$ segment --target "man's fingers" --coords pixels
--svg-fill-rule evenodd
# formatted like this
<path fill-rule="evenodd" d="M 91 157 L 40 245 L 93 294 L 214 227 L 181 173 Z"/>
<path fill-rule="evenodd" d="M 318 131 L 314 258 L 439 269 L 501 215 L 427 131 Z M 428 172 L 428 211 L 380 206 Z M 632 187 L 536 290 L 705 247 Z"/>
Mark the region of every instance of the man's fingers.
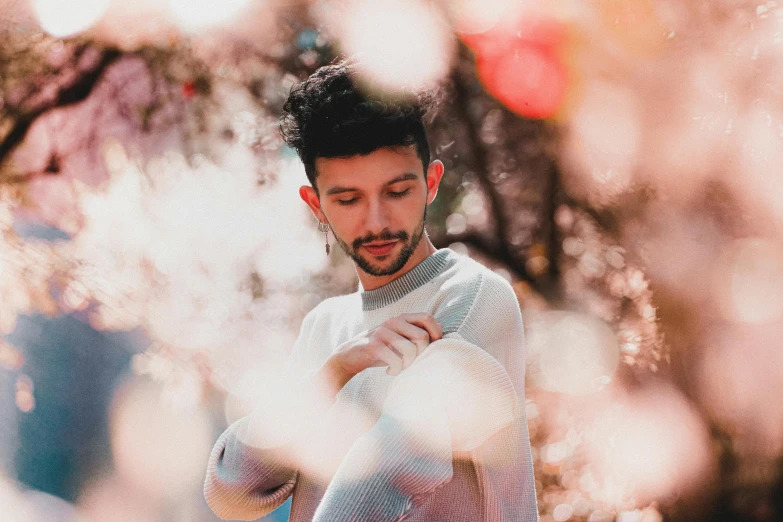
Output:
<path fill-rule="evenodd" d="M 419 348 L 414 342 L 392 330 L 387 330 L 383 335 L 382 340 L 390 347 L 397 351 L 402 357 L 402 370 L 408 368 L 413 362 L 419 352 Z"/>
<path fill-rule="evenodd" d="M 402 318 L 393 318 L 387 322 L 387 327 L 411 342 L 416 348 L 415 356 L 418 356 L 427 347 L 430 342 L 430 335 L 426 330 L 409 322 Z"/>
<path fill-rule="evenodd" d="M 402 359 L 400 355 L 384 344 L 379 344 L 376 349 L 377 358 L 388 365 L 386 372 L 389 375 L 395 376 L 399 374 L 402 368 Z"/>
<path fill-rule="evenodd" d="M 431 342 L 442 338 L 442 327 L 430 313 L 416 313 L 414 314 L 404 314 L 388 320 L 374 330 L 372 334 L 375 339 L 377 361 L 371 366 L 379 366 L 388 365 L 387 374 L 394 376 L 398 375 L 401 371 L 409 367 Z"/>
<path fill-rule="evenodd" d="M 422 327 L 428 332 L 431 342 L 442 338 L 442 327 L 435 319 L 432 315 L 425 313 L 419 314 L 403 314 L 403 318 L 410 323 Z"/>

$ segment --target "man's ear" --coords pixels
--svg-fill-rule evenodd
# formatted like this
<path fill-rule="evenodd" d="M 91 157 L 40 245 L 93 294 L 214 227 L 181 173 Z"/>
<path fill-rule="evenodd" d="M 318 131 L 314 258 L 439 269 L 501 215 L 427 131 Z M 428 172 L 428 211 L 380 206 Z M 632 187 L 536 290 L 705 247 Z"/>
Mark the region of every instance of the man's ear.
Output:
<path fill-rule="evenodd" d="M 306 185 L 302 185 L 299 190 L 299 194 L 301 198 L 308 206 L 317 219 L 326 224 L 328 220 L 321 208 L 320 200 L 313 187 Z"/>
<path fill-rule="evenodd" d="M 434 160 L 429 164 L 427 171 L 427 204 L 429 204 L 435 199 L 439 185 L 445 170 L 443 163 L 439 160 Z"/>

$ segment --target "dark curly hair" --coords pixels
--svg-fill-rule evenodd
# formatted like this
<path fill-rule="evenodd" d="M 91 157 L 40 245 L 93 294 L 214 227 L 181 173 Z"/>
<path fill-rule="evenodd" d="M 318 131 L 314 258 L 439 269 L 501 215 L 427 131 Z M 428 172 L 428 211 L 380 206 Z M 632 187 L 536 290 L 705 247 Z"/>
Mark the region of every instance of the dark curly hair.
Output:
<path fill-rule="evenodd" d="M 315 162 L 317 157 L 334 158 L 368 154 L 382 147 L 415 145 L 423 166 L 425 175 L 430 161 L 430 150 L 423 121 L 427 113 L 434 105 L 434 92 L 422 90 L 392 97 L 371 95 L 361 89 L 354 74 L 356 64 L 343 59 L 340 63 L 323 66 L 302 82 L 293 87 L 284 105 L 280 123 L 280 131 L 286 143 L 296 150 L 305 167 L 306 174 L 317 194 Z"/>

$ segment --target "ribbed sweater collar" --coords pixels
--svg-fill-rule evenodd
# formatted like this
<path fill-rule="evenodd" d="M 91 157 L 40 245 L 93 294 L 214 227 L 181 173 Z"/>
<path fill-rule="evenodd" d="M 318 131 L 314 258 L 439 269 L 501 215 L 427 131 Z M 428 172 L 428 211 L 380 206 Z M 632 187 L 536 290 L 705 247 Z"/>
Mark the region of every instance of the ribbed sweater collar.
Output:
<path fill-rule="evenodd" d="M 437 250 L 413 268 L 401 276 L 376 289 L 364 291 L 359 282 L 359 291 L 362 301 L 363 311 L 369 311 L 384 307 L 396 301 L 412 291 L 427 283 L 448 267 L 452 266 L 457 260 L 458 254 L 449 248 L 443 248 Z"/>

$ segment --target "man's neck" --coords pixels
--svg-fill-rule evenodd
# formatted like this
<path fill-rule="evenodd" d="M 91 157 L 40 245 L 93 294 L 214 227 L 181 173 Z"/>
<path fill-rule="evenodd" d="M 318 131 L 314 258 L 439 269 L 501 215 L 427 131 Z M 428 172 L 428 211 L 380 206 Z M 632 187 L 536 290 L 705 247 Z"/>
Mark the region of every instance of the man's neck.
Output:
<path fill-rule="evenodd" d="M 415 267 L 431 255 L 437 251 L 427 235 L 424 234 L 413 254 L 402 268 L 393 274 L 385 276 L 375 276 L 368 274 L 362 270 L 357 268 L 357 272 L 362 288 L 366 291 L 373 290 L 383 286 L 403 275 Z"/>

